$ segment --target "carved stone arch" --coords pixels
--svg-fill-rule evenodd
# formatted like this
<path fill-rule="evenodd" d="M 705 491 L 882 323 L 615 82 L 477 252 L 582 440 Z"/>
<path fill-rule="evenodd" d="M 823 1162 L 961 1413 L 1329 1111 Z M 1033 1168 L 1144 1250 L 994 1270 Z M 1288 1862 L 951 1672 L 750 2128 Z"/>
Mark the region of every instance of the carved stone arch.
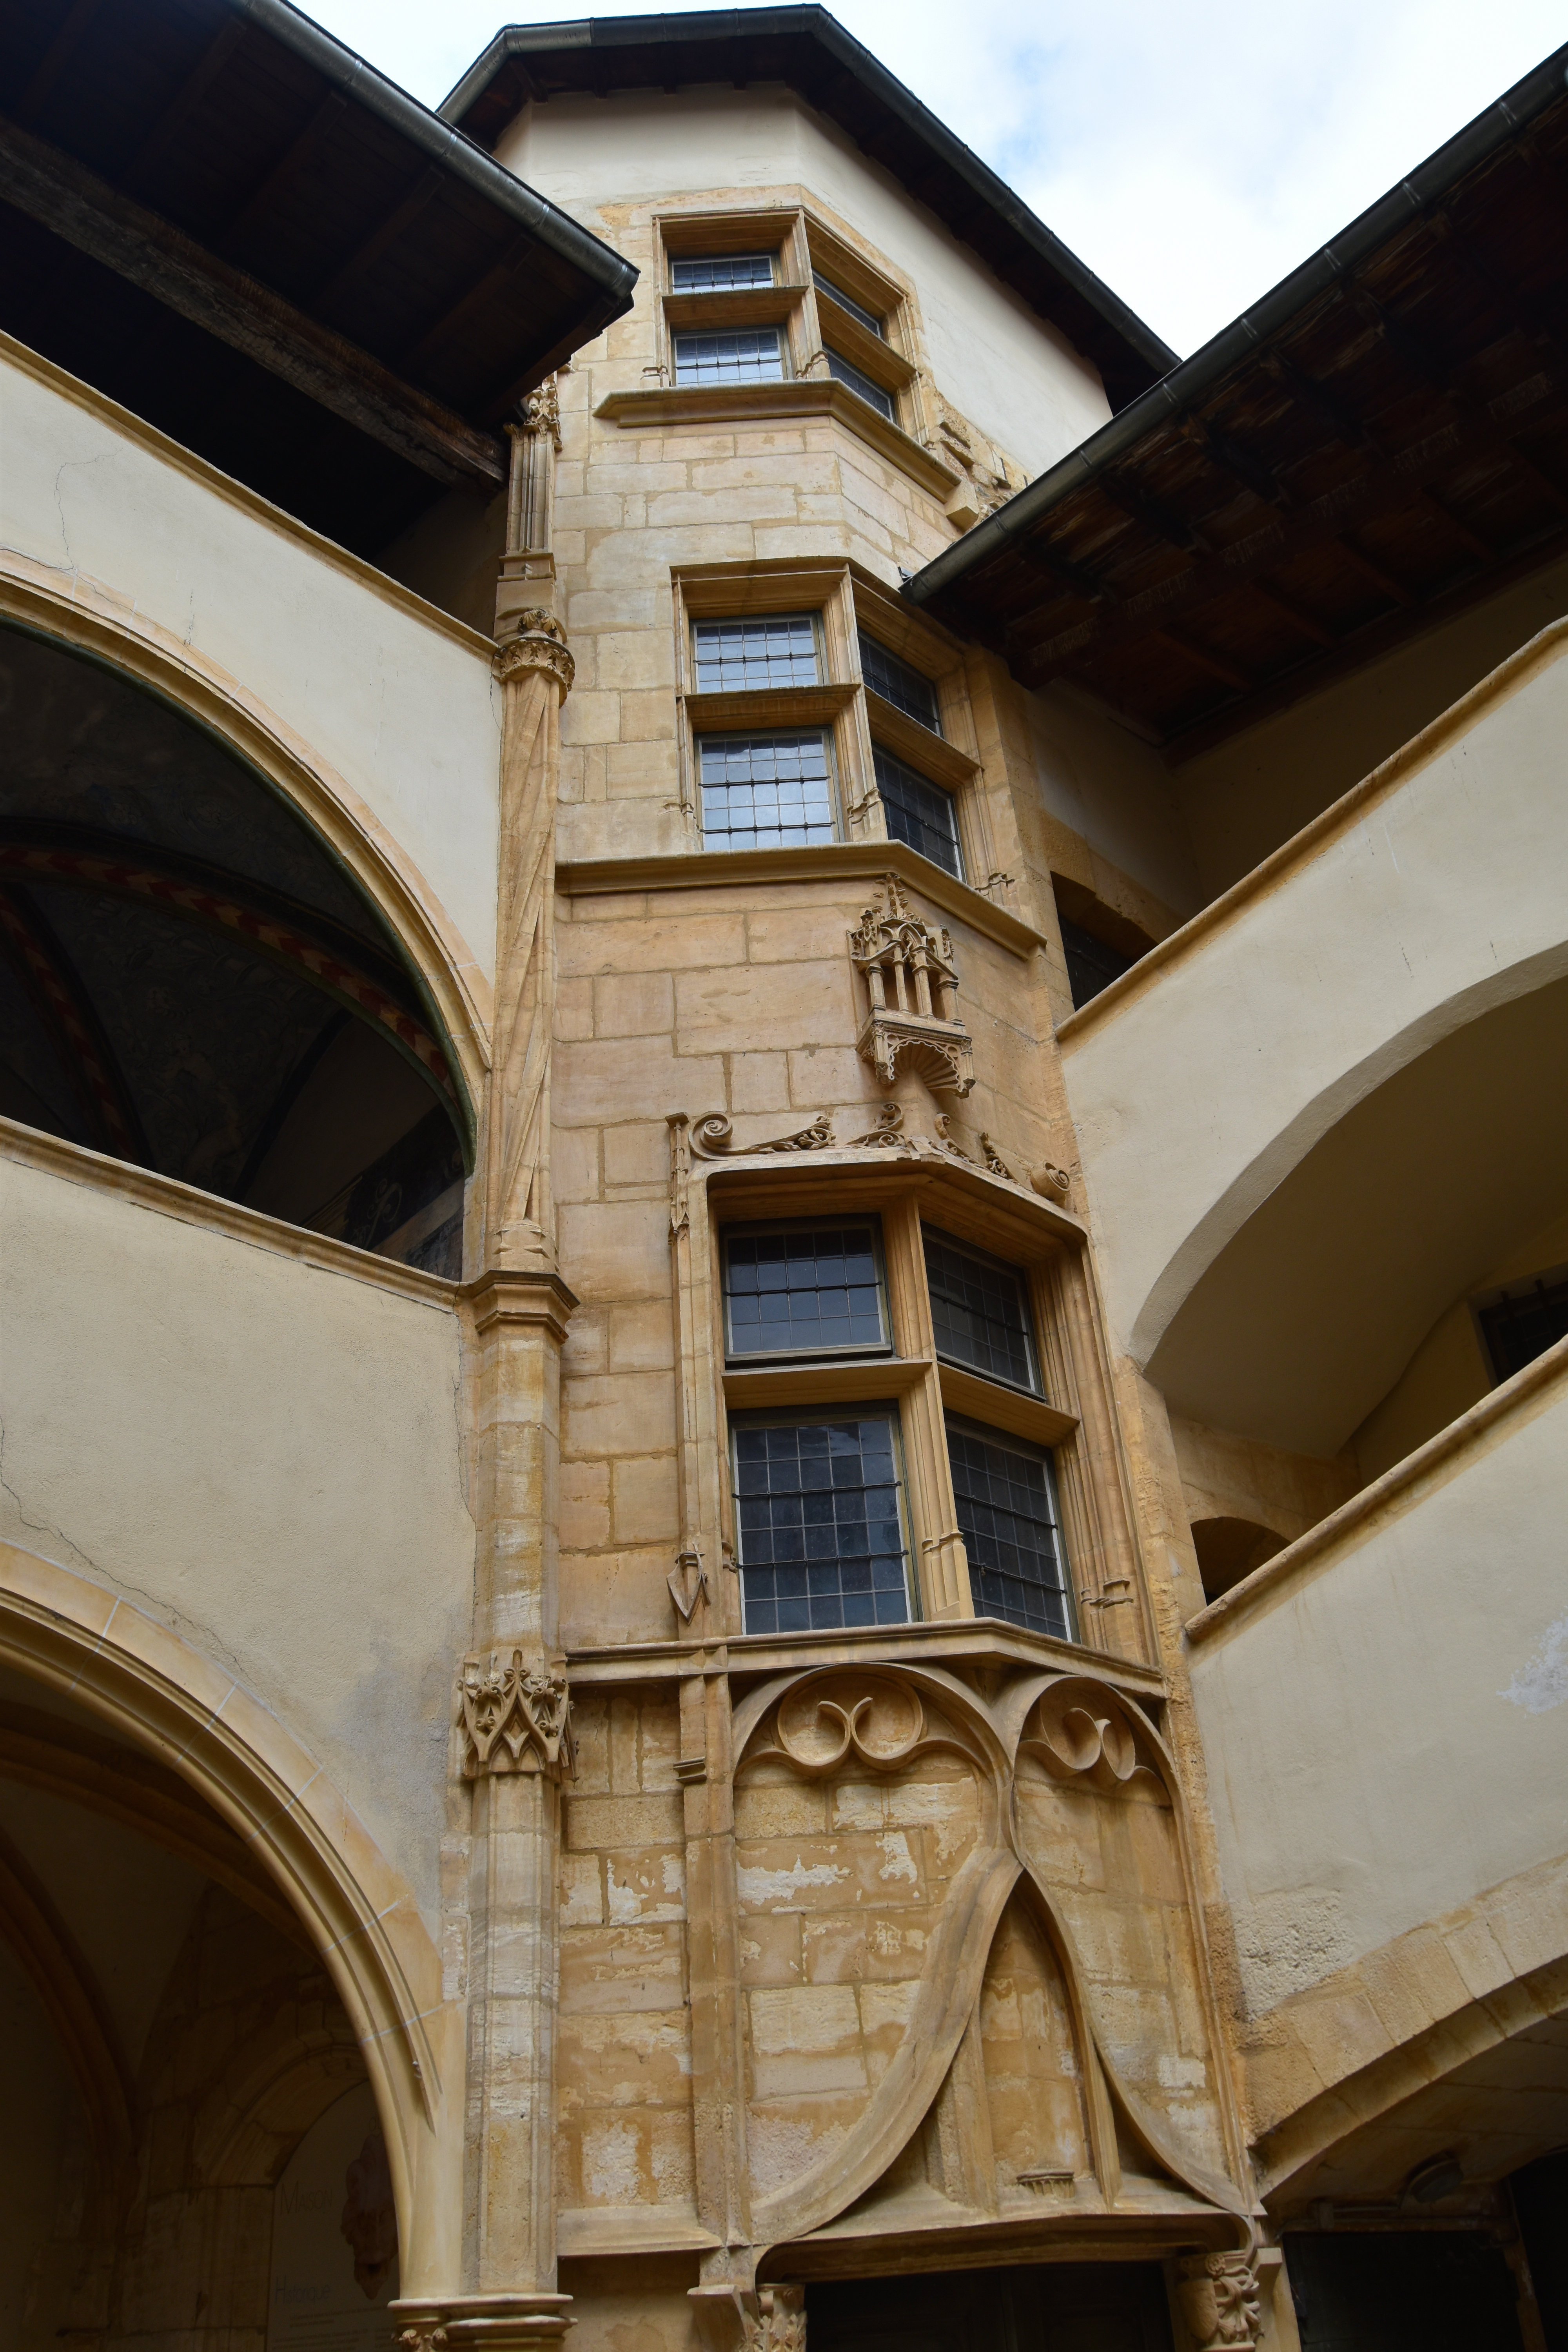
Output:
<path fill-rule="evenodd" d="M 99 663 L 158 698 L 216 741 L 289 805 L 360 889 L 390 929 L 421 990 L 448 1061 L 472 1138 L 477 1127 L 488 1069 L 494 993 L 473 952 L 408 854 L 345 778 L 244 686 L 195 648 L 73 574 L 68 595 L 44 568 L 13 553 L 0 556 L 0 615 Z"/>
<path fill-rule="evenodd" d="M 297 1916 L 347 2012 L 375 2096 L 389 2153 L 400 2235 L 414 2280 L 446 2261 L 449 2249 L 436 2241 L 448 2186 L 437 2179 L 444 2072 L 461 2073 L 460 2029 L 443 2000 L 439 1958 L 407 1887 L 315 1759 L 231 1676 L 172 1632 L 99 1584 L 10 1545 L 0 1545 L 0 1661 L 87 1708 L 125 1741 L 178 1773 L 243 1839 Z"/>
<path fill-rule="evenodd" d="M 1020 1685 L 1006 1701 L 1005 1730 L 1016 1757 L 1012 1823 L 1018 1856 L 1068 1969 L 1106 2084 L 1134 2137 L 1177 2180 L 1227 2213 L 1244 2213 L 1238 2139 L 1207 1981 L 1207 1963 L 1179 1781 L 1173 1760 L 1153 1725 L 1127 1696 L 1092 1676 L 1045 1675 Z M 1177 1972 L 1204 1988 L 1205 1997 L 1177 2033 L 1168 1998 L 1152 1979 L 1121 1984 L 1085 1965 L 1079 1927 L 1102 1943 L 1105 1915 L 1119 1906 L 1130 1946 L 1141 1937 L 1167 1951 L 1173 1937 L 1188 1944 L 1187 1965 Z M 1115 1808 L 1118 1833 L 1102 1847 L 1100 1817 Z M 1130 2020 L 1144 2062 L 1138 2081 L 1129 2042 Z M 1094 1883 L 1093 1904 L 1085 1906 L 1079 1890 L 1086 1879 Z"/>
<path fill-rule="evenodd" d="M 832 2131 L 807 2162 L 772 2179 L 753 2169 L 752 2220 L 757 2243 L 797 2239 L 842 2212 L 877 2181 L 909 2140 L 935 2098 L 973 2013 L 996 1921 L 1019 1873 L 1005 1822 L 1006 1757 L 986 1707 L 955 1677 L 935 1668 L 869 1665 L 815 1668 L 773 1678 L 742 1702 L 735 1717 L 738 1910 L 746 1937 L 749 1902 L 759 1918 L 797 1870 L 803 1886 L 814 1873 L 826 1890 L 817 1916 L 825 1958 L 799 2006 L 809 2035 L 819 2011 L 829 2032 L 859 2033 L 868 2054 L 862 2091 L 840 2097 Z M 749 1800 L 794 1788 L 803 1792 L 800 1822 L 820 1804 L 820 1837 L 805 1829 L 785 1842 L 747 1841 Z M 847 1964 L 835 1973 L 833 1937 L 874 1932 L 864 1925 L 884 1904 L 891 1882 L 887 1967 L 862 1980 Z M 760 2075 L 749 2109 L 752 2143 L 778 2126 Z M 897 1940 L 897 1903 L 906 1883 L 920 1917 L 919 1945 Z M 753 2047 L 765 2045 L 768 1989 L 752 1994 Z M 973 1791 L 944 1814 L 942 1790 L 962 1779 Z M 874 2053 L 866 2019 L 869 2005 L 889 2019 Z M 847 1889 L 842 1920 L 831 1916 L 833 1879 Z M 863 1907 L 854 1903 L 851 1878 L 871 1896 Z M 931 1858 L 946 1836 L 948 1869 Z M 868 1801 L 886 1791 L 885 1817 Z M 784 2128 L 800 2127 L 785 2104 Z"/>

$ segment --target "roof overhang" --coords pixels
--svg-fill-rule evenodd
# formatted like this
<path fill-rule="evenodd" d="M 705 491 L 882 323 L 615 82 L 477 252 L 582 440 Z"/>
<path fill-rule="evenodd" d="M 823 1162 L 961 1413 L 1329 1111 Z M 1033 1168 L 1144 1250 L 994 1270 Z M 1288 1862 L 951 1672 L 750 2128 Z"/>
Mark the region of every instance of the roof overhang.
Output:
<path fill-rule="evenodd" d="M 591 19 L 566 24 L 506 26 L 443 102 L 441 115 L 490 149 L 523 106 L 569 94 L 599 97 L 629 90 L 670 91 L 696 86 L 784 86 L 799 94 L 978 254 L 985 266 L 1098 368 L 1113 409 L 1121 407 L 1171 367 L 1175 355 L 984 163 L 821 6 L 788 5 Z"/>
<path fill-rule="evenodd" d="M 282 0 L 0 0 L 0 325 L 331 537 L 371 555 L 446 488 L 494 491 L 506 473 L 500 424 L 522 395 L 630 303 L 635 268 Z"/>
<path fill-rule="evenodd" d="M 1070 679 L 1182 757 L 1247 725 L 1568 551 L 1568 47 L 1555 53 L 1236 322 L 916 575 L 904 593 L 955 628 L 996 646 L 1029 687 Z"/>

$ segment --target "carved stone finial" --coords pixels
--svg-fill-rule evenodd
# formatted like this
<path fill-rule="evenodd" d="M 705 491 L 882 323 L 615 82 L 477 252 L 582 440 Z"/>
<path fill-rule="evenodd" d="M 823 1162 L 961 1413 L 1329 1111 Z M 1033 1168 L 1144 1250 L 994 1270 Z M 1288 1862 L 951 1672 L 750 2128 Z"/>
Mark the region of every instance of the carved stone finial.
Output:
<path fill-rule="evenodd" d="M 882 904 L 868 906 L 848 940 L 851 961 L 865 982 L 868 1009 L 856 1047 L 885 1087 L 891 1087 L 901 1061 L 918 1071 L 933 1092 L 966 1097 L 973 1084 L 972 1040 L 958 1014 L 958 982 L 949 932 L 920 921 L 909 909 L 898 876 L 889 872 L 882 879 Z"/>
<path fill-rule="evenodd" d="M 458 1722 L 463 1740 L 463 1775 L 467 1780 L 512 1772 L 543 1773 L 553 1780 L 573 1775 L 574 1760 L 569 1692 L 565 1675 L 526 1664 L 521 1651 L 513 1651 L 509 1660 L 500 1653 L 490 1653 L 488 1662 L 473 1655 L 464 1661 L 458 1683 Z"/>
<path fill-rule="evenodd" d="M 1185 2323 L 1197 2352 L 1253 2352 L 1261 2323 L 1261 2307 L 1254 2258 L 1245 2250 L 1198 2254 L 1183 2260 L 1177 2293 Z"/>
<path fill-rule="evenodd" d="M 556 678 L 563 700 L 574 680 L 574 660 L 568 647 L 564 630 L 555 616 L 543 608 L 526 607 L 510 616 L 510 625 L 517 631 L 499 642 L 492 661 L 495 675 L 503 685 L 533 669 L 546 670 Z"/>

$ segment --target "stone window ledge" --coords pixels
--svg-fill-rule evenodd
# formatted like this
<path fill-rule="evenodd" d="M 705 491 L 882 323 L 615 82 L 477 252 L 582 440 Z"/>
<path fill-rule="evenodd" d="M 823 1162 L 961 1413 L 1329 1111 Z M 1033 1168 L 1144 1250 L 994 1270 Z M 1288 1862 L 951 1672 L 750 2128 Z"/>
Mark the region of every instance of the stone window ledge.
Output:
<path fill-rule="evenodd" d="M 749 384 L 665 386 L 612 393 L 596 405 L 595 415 L 633 430 L 665 425 L 752 422 L 826 415 L 842 425 L 942 502 L 959 486 L 960 475 L 837 381 L 812 379 Z"/>

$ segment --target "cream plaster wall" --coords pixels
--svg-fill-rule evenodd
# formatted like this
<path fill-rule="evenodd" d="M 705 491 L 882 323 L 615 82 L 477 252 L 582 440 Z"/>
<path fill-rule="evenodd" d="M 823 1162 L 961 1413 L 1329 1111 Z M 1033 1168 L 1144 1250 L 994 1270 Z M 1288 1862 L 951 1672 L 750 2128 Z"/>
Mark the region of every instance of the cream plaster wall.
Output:
<path fill-rule="evenodd" d="M 1568 856 L 1568 795 L 1563 791 L 1562 747 L 1568 713 L 1568 625 L 1543 635 L 1390 783 L 1212 920 L 1173 942 L 1063 1039 L 1066 1077 L 1098 1228 L 1101 1277 L 1114 1343 L 1146 1362 L 1196 1281 L 1263 1202 L 1351 1108 L 1440 1040 L 1568 971 L 1568 916 L 1559 881 Z"/>
<path fill-rule="evenodd" d="M 98 404 L 71 398 L 0 349 L 0 544 L 52 570 L 67 588 L 81 574 L 124 606 L 151 618 L 235 678 L 354 789 L 401 846 L 489 976 L 494 968 L 499 716 L 488 659 L 435 615 L 425 621 L 403 595 L 380 592 L 282 517 L 270 522 L 245 495 L 232 497 L 161 455 L 145 434 L 116 425 Z"/>
<path fill-rule="evenodd" d="M 1058 686 L 1042 692 L 1024 692 L 1040 800 L 1047 820 L 1079 837 L 1089 855 L 1076 859 L 1066 843 L 1054 856 L 1055 869 L 1083 884 L 1106 904 L 1159 939 L 1197 912 L 1203 898 L 1183 810 L 1171 772 L 1159 751 L 1134 736 L 1069 688 Z"/>
<path fill-rule="evenodd" d="M 1519 647 L 1568 610 L 1568 561 L 1560 562 L 1459 615 L 1174 770 L 1174 792 L 1191 838 L 1204 901 L 1227 888 L 1414 736 Z"/>
<path fill-rule="evenodd" d="M 1405 1503 L 1359 1524 L 1272 1596 L 1265 1595 L 1193 1652 L 1191 1670 L 1224 1881 L 1233 1907 L 1244 1983 L 1254 2014 L 1519 1873 L 1568 1850 L 1568 1616 L 1563 1615 L 1563 1527 L 1568 1496 L 1568 1367 Z M 1511 1973 L 1505 1952 L 1487 1943 L 1473 1957 L 1485 1990 Z"/>
<path fill-rule="evenodd" d="M 249 1688 L 329 1770 L 434 1920 L 451 1675 L 469 1629 L 474 1534 L 463 1500 L 458 1420 L 458 1334 L 454 1315 L 14 1162 L 0 1162 L 0 1421 L 5 1428 L 0 1528 L 9 1539 L 129 1596 Z"/>
<path fill-rule="evenodd" d="M 915 284 L 938 389 L 1034 476 L 1072 449 L 1110 417 L 1098 372 L 986 269 L 983 261 L 824 120 L 786 89 L 688 89 L 664 97 L 627 91 L 604 99 L 559 98 L 523 111 L 496 145 L 497 159 L 613 244 L 627 205 L 652 199 L 677 199 L 690 208 L 696 190 L 721 191 L 731 203 L 758 202 L 766 190 L 807 188 L 886 255 Z M 639 288 L 639 308 L 651 289 Z"/>

